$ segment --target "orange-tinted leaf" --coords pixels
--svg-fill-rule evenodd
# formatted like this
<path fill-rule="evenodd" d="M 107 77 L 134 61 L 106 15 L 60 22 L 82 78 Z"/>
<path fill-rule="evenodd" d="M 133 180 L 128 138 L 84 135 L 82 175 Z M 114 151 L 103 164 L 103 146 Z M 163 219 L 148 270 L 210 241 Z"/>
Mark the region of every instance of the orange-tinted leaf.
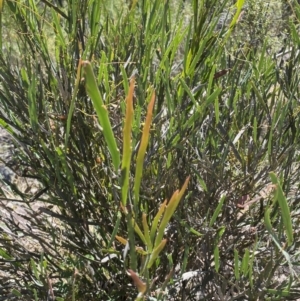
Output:
<path fill-rule="evenodd" d="M 129 269 L 127 272 L 130 277 L 132 278 L 135 285 L 140 293 L 145 293 L 147 288 L 146 284 L 145 284 L 133 270 Z"/>
<path fill-rule="evenodd" d="M 131 133 L 133 117 L 134 113 L 133 106 L 133 97 L 135 81 L 133 77 L 130 82 L 130 86 L 128 94 L 126 100 L 126 113 L 123 132 L 123 152 L 122 163 L 121 184 L 122 198 L 122 202 L 125 206 L 127 202 L 128 189 L 129 185 L 129 175 L 131 159 L 132 148 Z"/>
<path fill-rule="evenodd" d="M 179 190 L 175 191 L 170 201 L 167 206 L 159 228 L 158 233 L 156 237 L 154 247 L 157 247 L 160 243 L 164 234 L 164 231 L 168 223 L 176 209 L 187 187 L 190 177 L 188 177 L 182 187 L 180 191 Z"/>
<path fill-rule="evenodd" d="M 127 240 L 122 237 L 121 237 L 117 235 L 115 236 L 118 241 L 124 245 L 128 244 L 127 243 Z"/>
<path fill-rule="evenodd" d="M 153 111 L 155 100 L 155 93 L 153 90 L 152 96 L 150 102 L 148 106 L 146 120 L 144 126 L 140 145 L 136 161 L 135 181 L 134 182 L 134 201 L 135 205 L 138 203 L 139 199 L 139 195 L 140 187 L 142 176 L 144 161 L 144 159 L 147 147 L 149 140 L 149 136 L 150 128 L 152 120 Z"/>

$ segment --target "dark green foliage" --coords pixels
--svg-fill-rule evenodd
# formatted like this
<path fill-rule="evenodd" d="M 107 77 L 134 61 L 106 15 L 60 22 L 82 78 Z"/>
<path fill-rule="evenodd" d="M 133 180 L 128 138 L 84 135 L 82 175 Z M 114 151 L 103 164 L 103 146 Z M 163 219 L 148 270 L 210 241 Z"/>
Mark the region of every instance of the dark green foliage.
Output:
<path fill-rule="evenodd" d="M 284 300 L 300 298 L 297 274 L 299 239 L 298 227 L 299 163 L 299 39 L 297 22 L 284 25 L 289 28 L 288 39 L 276 32 L 276 42 L 266 35 L 271 24 L 264 21 L 263 5 L 255 12 L 255 1 L 249 1 L 239 22 L 230 28 L 236 10 L 231 1 L 204 0 L 182 1 L 74 1 L 57 1 L 58 6 L 47 1 L 14 1 L 6 0 L 2 19 L 2 49 L 0 55 L 0 125 L 10 133 L 17 148 L 14 155 L 15 171 L 19 176 L 35 180 L 36 190 L 21 191 L 17 183 L 2 179 L 0 206 L 0 269 L 8 273 L 0 275 L 0 296 L 20 294 L 20 300 L 49 300 L 53 294 L 58 300 L 133 300 L 138 293 L 126 273 L 131 264 L 123 256 L 123 247 L 115 239 L 115 234 L 127 237 L 127 222 L 120 214 L 121 188 L 120 174 L 116 173 L 92 103 L 88 98 L 82 78 L 74 95 L 76 76 L 80 58 L 91 61 L 119 148 L 122 149 L 125 102 L 131 76 L 136 76 L 133 133 L 133 160 L 136 156 L 152 87 L 156 90 L 156 102 L 149 146 L 145 158 L 139 208 L 152 221 L 161 203 L 183 185 L 187 177 L 191 176 L 187 194 L 180 204 L 165 234 L 168 241 L 163 254 L 150 271 L 148 281 L 156 280 L 148 294 L 161 287 L 170 271 L 174 268 L 174 278 L 168 283 L 169 294 L 159 300 Z M 295 241 L 288 246 L 279 204 L 274 199 L 274 188 L 269 175 L 272 170 L 279 178 L 290 209 Z M 183 284 L 179 280 L 184 272 L 199 271 L 197 276 Z M 269 212 L 274 234 L 267 231 L 265 212 Z M 277 246 L 275 237 L 291 258 L 288 263 L 282 249 Z M 134 170 L 132 166 L 129 199 L 132 195 Z M 281 281 L 277 279 L 282 269 L 287 277 Z M 299 5 L 295 5 L 294 14 L 299 18 Z M 112 253 L 117 256 L 106 261 L 101 261 Z M 277 54 L 278 42 L 285 55 Z M 139 266 L 143 259 L 140 255 L 134 265 Z M 143 245 L 137 236 L 135 245 Z"/>

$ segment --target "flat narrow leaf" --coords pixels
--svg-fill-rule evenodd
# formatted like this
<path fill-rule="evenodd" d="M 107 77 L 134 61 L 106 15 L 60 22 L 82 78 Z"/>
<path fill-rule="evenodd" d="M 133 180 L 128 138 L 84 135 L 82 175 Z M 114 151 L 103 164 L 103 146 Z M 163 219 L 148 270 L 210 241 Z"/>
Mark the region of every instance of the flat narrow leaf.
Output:
<path fill-rule="evenodd" d="M 214 105 L 215 111 L 215 116 L 216 122 L 218 125 L 219 121 L 219 115 L 220 117 L 219 112 L 219 100 L 217 96 L 215 99 Z"/>
<path fill-rule="evenodd" d="M 58 15 L 58 14 L 53 8 L 51 11 L 52 14 L 53 26 L 55 26 L 56 34 L 55 39 L 56 37 L 56 41 L 59 41 L 61 47 L 65 48 L 66 46 L 66 40 L 63 35 L 62 26 L 61 28 L 60 21 Z"/>
<path fill-rule="evenodd" d="M 159 210 L 158 211 L 151 224 L 152 224 L 150 234 L 151 241 L 154 242 L 155 235 L 157 230 L 158 230 L 158 224 L 165 210 L 167 203 L 167 198 L 160 206 Z"/>
<path fill-rule="evenodd" d="M 270 217 L 270 213 L 271 209 L 269 207 L 265 210 L 264 219 L 264 223 L 266 227 L 266 228 L 271 236 L 271 237 L 278 249 L 279 249 L 286 259 L 288 263 L 289 269 L 292 276 L 294 274 L 293 271 L 291 260 L 289 254 L 284 250 L 283 249 L 275 232 L 273 231 Z"/>
<path fill-rule="evenodd" d="M 107 246 L 108 250 L 111 246 L 113 241 L 114 241 L 116 234 L 118 231 L 120 224 L 122 216 L 121 212 L 119 211 L 118 210 L 117 217 L 117 222 L 116 220 L 115 225 L 112 233 L 111 236 L 110 240 Z"/>
<path fill-rule="evenodd" d="M 151 241 L 149 228 L 147 220 L 147 216 L 144 212 L 142 216 L 142 221 L 144 233 L 144 238 L 145 236 L 146 244 L 149 252 L 150 251 L 151 253 L 152 249 L 152 243 Z"/>
<path fill-rule="evenodd" d="M 281 209 L 281 213 L 288 241 L 288 247 L 289 245 L 290 247 L 293 242 L 293 233 L 291 216 L 289 207 L 281 186 L 279 181 L 275 174 L 276 173 L 270 172 L 270 176 L 272 183 L 276 185 L 276 188 L 275 195 Z"/>
<path fill-rule="evenodd" d="M 118 241 L 124 245 L 128 244 L 127 243 L 127 240 L 120 236 L 116 235 L 115 237 Z"/>
<path fill-rule="evenodd" d="M 147 266 L 148 269 L 151 268 L 151 267 L 165 246 L 167 241 L 167 239 L 163 239 L 160 243 L 152 252 L 148 263 Z"/>
<path fill-rule="evenodd" d="M 247 276 L 249 267 L 249 259 L 250 255 L 249 250 L 250 249 L 246 248 L 244 256 L 242 261 L 241 270 L 244 276 Z"/>
<path fill-rule="evenodd" d="M 104 104 L 100 93 L 98 87 L 92 68 L 90 61 L 82 61 L 82 65 L 85 76 L 85 84 L 87 93 L 91 99 L 95 108 L 98 118 L 99 122 L 103 129 L 103 134 L 113 161 L 114 167 L 117 172 L 119 167 L 120 161 L 120 155 L 110 122 L 107 109 Z"/>
<path fill-rule="evenodd" d="M 22 297 L 22 295 L 18 290 L 14 289 L 12 290 L 12 294 L 18 297 Z"/>
<path fill-rule="evenodd" d="M 197 106 L 197 101 L 196 101 L 194 96 L 187 84 L 185 83 L 184 78 L 183 80 L 180 76 L 179 79 L 180 82 L 182 87 L 188 95 L 191 100 L 195 106 L 196 104 Z"/>
<path fill-rule="evenodd" d="M 134 111 L 133 108 L 133 97 L 135 81 L 133 78 L 130 82 L 130 88 L 126 100 L 126 113 L 123 132 L 123 154 L 122 158 L 121 179 L 122 202 L 126 207 L 128 191 L 129 183 L 129 177 L 131 158 L 132 151 L 131 136 L 132 124 Z"/>
<path fill-rule="evenodd" d="M 65 174 L 70 186 L 72 189 L 75 196 L 76 196 L 76 186 L 73 184 L 75 183 L 73 174 L 70 168 L 67 159 L 68 161 L 65 150 L 61 149 L 60 147 L 56 147 L 56 151 L 62 165 L 64 173 Z"/>
<path fill-rule="evenodd" d="M 40 276 L 38 271 L 37 268 L 35 261 L 31 258 L 30 261 L 30 265 L 36 279 L 39 280 Z"/>
<path fill-rule="evenodd" d="M 139 236 L 145 245 L 146 245 L 146 241 L 145 237 L 140 228 L 133 218 L 132 219 L 132 226 L 133 226 L 135 231 Z"/>
<path fill-rule="evenodd" d="M 155 98 L 155 94 L 153 90 L 152 96 L 150 102 L 148 106 L 146 120 L 144 126 L 140 145 L 136 161 L 135 181 L 134 182 L 134 202 L 135 206 L 138 204 L 139 200 L 139 194 L 142 175 L 143 169 L 144 159 L 146 151 L 147 146 L 149 141 L 150 126 L 151 126 L 153 110 L 154 106 Z"/>
<path fill-rule="evenodd" d="M 254 284 L 253 281 L 254 283 L 253 274 L 253 266 L 255 258 L 256 251 L 258 247 L 257 237 L 256 235 L 256 239 L 254 247 L 251 253 L 251 257 L 249 261 L 249 267 L 248 272 L 249 270 L 248 277 L 250 285 L 250 286 L 252 289 Z"/>
<path fill-rule="evenodd" d="M 285 297 L 290 297 L 291 295 L 291 293 L 289 289 L 267 289 L 266 291 L 267 293 L 276 295 L 277 298 L 274 298 L 274 300 L 284 300 L 282 298 Z M 278 298 L 278 296 L 282 297 L 279 299 Z M 271 300 L 273 300 L 272 298 Z"/>
<path fill-rule="evenodd" d="M 210 221 L 209 226 L 210 227 L 212 227 L 216 220 L 223 206 L 224 201 L 226 196 L 224 195 L 222 195 L 218 205 L 214 212 L 214 213 Z"/>
<path fill-rule="evenodd" d="M 36 89 L 37 91 L 36 82 L 36 78 L 35 74 L 32 74 L 30 80 L 28 90 L 28 105 L 30 121 L 30 124 L 34 132 L 37 133 L 38 126 L 38 122 L 37 117 L 38 116 L 36 104 L 37 103 L 36 96 Z"/>
<path fill-rule="evenodd" d="M 215 246 L 214 251 L 214 257 L 215 269 L 217 273 L 218 273 L 220 266 L 219 250 L 218 246 Z"/>
<path fill-rule="evenodd" d="M 81 66 L 82 62 L 80 59 L 78 65 L 77 69 L 76 78 L 74 87 L 74 91 L 72 97 L 70 106 L 67 119 L 66 131 L 65 140 L 65 147 L 67 150 L 68 141 L 70 133 L 71 126 L 71 122 L 75 106 L 75 101 L 77 96 L 78 90 L 79 85 L 81 76 Z"/>
<path fill-rule="evenodd" d="M 164 234 L 164 231 L 168 223 L 176 209 L 187 187 L 190 177 L 188 177 L 182 187 L 180 191 L 175 191 L 172 197 L 167 206 L 163 217 L 156 237 L 154 246 L 157 247 L 160 243 Z"/>
<path fill-rule="evenodd" d="M 211 94 L 212 89 L 213 85 L 214 76 L 216 71 L 216 64 L 214 64 L 210 72 L 209 80 L 208 81 L 207 94 Z"/>
<path fill-rule="evenodd" d="M 0 117 L 0 126 L 8 132 L 13 136 L 14 136 L 14 132 L 12 128 L 2 119 Z"/>
<path fill-rule="evenodd" d="M 123 79 L 123 87 L 126 94 L 130 93 L 129 92 L 128 78 L 126 72 L 126 71 L 123 65 L 120 65 L 120 67 Z"/>
<path fill-rule="evenodd" d="M 222 89 L 221 88 L 217 88 L 212 94 L 208 96 L 205 102 L 204 107 L 203 109 L 208 106 L 213 102 L 215 101 L 215 100 L 219 95 L 222 91 Z"/>
<path fill-rule="evenodd" d="M 10 259 L 8 260 L 13 259 L 4 249 L 0 248 L 0 256 L 4 258 L 5 259 Z"/>

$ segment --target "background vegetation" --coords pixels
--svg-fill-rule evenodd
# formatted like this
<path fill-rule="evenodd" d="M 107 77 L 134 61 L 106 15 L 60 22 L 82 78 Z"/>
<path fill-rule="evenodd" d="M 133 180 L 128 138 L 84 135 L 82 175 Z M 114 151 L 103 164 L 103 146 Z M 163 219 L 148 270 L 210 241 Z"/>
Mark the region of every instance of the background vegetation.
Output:
<path fill-rule="evenodd" d="M 0 1 L 1 20 L 0 85 L 0 125 L 10 136 L 15 148 L 13 155 L 5 162 L 17 175 L 13 181 L 1 178 L 0 263 L 0 300 L 285 300 L 300 299 L 298 268 L 299 260 L 299 99 L 299 6 L 295 1 L 282 5 L 278 1 L 156 0 L 129 1 L 73 0 L 52 2 L 44 0 Z M 23 187 L 28 178 L 30 185 Z"/>

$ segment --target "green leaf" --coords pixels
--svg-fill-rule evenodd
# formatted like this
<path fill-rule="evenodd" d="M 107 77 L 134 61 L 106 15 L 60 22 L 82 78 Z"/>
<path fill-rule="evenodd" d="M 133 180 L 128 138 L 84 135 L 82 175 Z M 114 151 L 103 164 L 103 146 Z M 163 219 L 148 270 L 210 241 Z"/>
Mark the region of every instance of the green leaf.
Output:
<path fill-rule="evenodd" d="M 13 259 L 4 249 L 0 248 L 0 256 L 4 258 L 5 259 L 9 259 L 9 260 Z"/>
<path fill-rule="evenodd" d="M 219 118 L 219 101 L 217 96 L 215 99 L 215 104 L 214 102 L 215 106 L 214 105 L 215 109 L 215 115 L 216 123 L 218 124 L 220 119 Z"/>
<path fill-rule="evenodd" d="M 199 184 L 204 191 L 207 192 L 207 187 L 205 182 L 201 177 L 199 174 L 200 173 L 195 174 L 197 175 L 197 178 L 199 182 Z"/>
<path fill-rule="evenodd" d="M 147 215 L 144 213 L 143 212 L 142 218 L 142 222 L 144 231 L 144 235 L 146 243 L 147 248 L 149 252 L 152 252 L 153 244 L 152 246 L 152 241 L 151 241 L 149 228 L 147 220 Z"/>
<path fill-rule="evenodd" d="M 205 102 L 203 109 L 208 106 L 213 102 L 214 102 L 217 97 L 218 97 L 222 90 L 221 88 L 217 88 L 212 94 L 208 96 Z"/>
<path fill-rule="evenodd" d="M 212 90 L 214 78 L 216 70 L 216 65 L 215 63 L 212 67 L 212 68 L 210 72 L 209 80 L 208 81 L 207 94 L 209 94 L 210 95 Z"/>
<path fill-rule="evenodd" d="M 242 261 L 241 270 L 245 277 L 246 275 L 247 277 L 249 266 L 249 259 L 250 255 L 249 250 L 250 249 L 246 248 L 244 256 Z"/>
<path fill-rule="evenodd" d="M 63 168 L 64 174 L 65 174 L 70 186 L 72 188 L 75 198 L 76 196 L 76 188 L 74 184 L 75 183 L 74 179 L 73 174 L 70 168 L 67 160 L 68 158 L 66 154 L 66 151 L 60 148 L 61 147 L 56 147 L 56 151 L 59 157 L 61 164 Z"/>
<path fill-rule="evenodd" d="M 165 246 L 167 241 L 167 239 L 163 239 L 160 243 L 152 252 L 148 263 L 147 266 L 148 269 L 151 268 L 151 267 L 157 258 L 158 256 Z"/>
<path fill-rule="evenodd" d="M 103 134 L 108 147 L 109 151 L 111 155 L 115 170 L 117 173 L 120 163 L 120 154 L 113 132 L 108 115 L 107 109 L 103 102 L 103 100 L 99 91 L 94 74 L 92 68 L 90 61 L 82 61 L 82 65 L 85 76 L 86 85 L 86 89 L 87 93 L 91 99 L 97 113 L 98 119 L 100 124 L 103 129 Z"/>
<path fill-rule="evenodd" d="M 0 118 L 0 126 L 8 132 L 13 136 L 14 135 L 14 131 L 13 130 L 4 120 Z"/>
<path fill-rule="evenodd" d="M 166 206 L 167 202 L 167 198 L 160 206 L 160 207 L 157 213 L 152 222 L 152 224 L 150 234 L 151 241 L 154 242 L 156 232 L 158 229 L 158 224 L 162 216 L 165 211 Z"/>
<path fill-rule="evenodd" d="M 132 219 L 132 226 L 133 226 L 135 231 L 139 236 L 143 243 L 146 245 L 147 243 L 144 235 L 137 223 L 135 221 L 133 217 Z"/>
<path fill-rule="evenodd" d="M 35 277 L 37 278 L 35 279 L 39 279 L 39 273 L 38 273 L 36 265 L 33 259 L 31 258 L 30 260 L 31 268 L 33 272 Z"/>
<path fill-rule="evenodd" d="M 14 289 L 12 289 L 12 294 L 18 297 L 22 297 L 22 295 L 18 290 Z"/>
<path fill-rule="evenodd" d="M 64 37 L 61 25 L 60 26 L 60 21 L 58 17 L 58 13 L 53 9 L 51 9 L 53 24 L 54 22 L 55 29 L 57 33 L 55 37 L 58 42 L 59 40 L 59 46 L 63 47 L 64 50 L 66 46 L 66 39 Z"/>
<path fill-rule="evenodd" d="M 131 136 L 133 116 L 134 115 L 133 106 L 133 100 L 134 86 L 135 82 L 132 78 L 130 85 L 129 93 L 126 99 L 126 113 L 123 132 L 123 154 L 122 158 L 121 179 L 122 202 L 122 203 L 126 207 L 129 184 L 129 177 L 131 158 L 132 151 Z"/>
<path fill-rule="evenodd" d="M 218 205 L 214 212 L 214 213 L 210 221 L 209 226 L 210 227 L 212 227 L 216 220 L 223 206 L 223 204 L 225 200 L 226 196 L 224 195 L 222 195 Z"/>
<path fill-rule="evenodd" d="M 289 269 L 292 276 L 293 272 L 291 260 L 289 255 L 281 246 L 278 238 L 274 231 L 273 232 L 270 216 L 270 212 L 271 210 L 269 206 L 266 210 L 265 208 L 264 221 L 264 223 L 266 227 L 266 228 L 271 236 L 271 237 L 278 249 L 279 249 L 286 259 L 288 263 Z"/>
<path fill-rule="evenodd" d="M 267 289 L 267 291 L 269 294 L 273 294 L 277 296 L 280 296 L 280 299 L 277 300 L 282 300 L 282 297 L 290 297 L 290 291 L 286 289 Z"/>
<path fill-rule="evenodd" d="M 249 282 L 250 284 L 250 286 L 252 289 L 255 281 L 255 279 L 253 279 L 253 266 L 255 259 L 255 255 L 257 250 L 259 246 L 257 235 L 256 233 L 256 236 L 253 251 L 252 249 L 251 256 L 249 262 L 249 267 L 248 272 L 249 270 L 248 276 Z"/>
<path fill-rule="evenodd" d="M 214 257 L 215 269 L 217 273 L 218 273 L 220 266 L 219 250 L 218 246 L 215 246 L 214 251 Z"/>
<path fill-rule="evenodd" d="M 244 4 L 244 1 L 246 0 L 237 0 L 236 4 L 237 10 L 232 22 L 231 22 L 230 26 L 234 25 L 239 17 L 240 15 L 240 13 Z"/>
<path fill-rule="evenodd" d="M 113 231 L 111 235 L 111 238 L 107 246 L 107 250 L 108 249 L 110 248 L 112 244 L 115 239 L 115 237 L 118 231 L 122 216 L 121 212 L 119 210 L 117 213 L 117 222 L 116 220 L 115 225 Z"/>
<path fill-rule="evenodd" d="M 277 200 L 281 209 L 281 213 L 283 221 L 285 227 L 285 231 L 288 239 L 288 246 L 291 246 L 294 240 L 293 235 L 292 223 L 290 211 L 287 201 L 287 200 L 283 192 L 282 188 L 278 179 L 275 174 L 276 173 L 270 172 L 270 177 L 273 184 L 276 185 L 275 198 L 274 202 L 275 201 Z"/>
<path fill-rule="evenodd" d="M 71 126 L 71 122 L 73 114 L 75 107 L 75 103 L 78 91 L 81 75 L 81 61 L 78 62 L 76 77 L 74 88 L 74 90 L 71 101 L 67 119 L 66 133 L 65 140 L 65 149 L 67 149 Z"/>

